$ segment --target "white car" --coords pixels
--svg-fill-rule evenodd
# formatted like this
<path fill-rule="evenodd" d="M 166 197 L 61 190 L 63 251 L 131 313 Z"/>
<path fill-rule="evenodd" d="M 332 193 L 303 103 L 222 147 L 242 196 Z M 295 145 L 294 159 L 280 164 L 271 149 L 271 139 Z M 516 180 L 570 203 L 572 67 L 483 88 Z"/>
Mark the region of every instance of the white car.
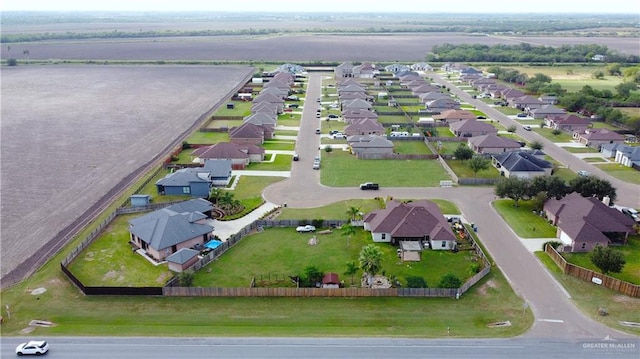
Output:
<path fill-rule="evenodd" d="M 18 356 L 25 355 L 41 355 L 47 353 L 49 349 L 49 344 L 45 341 L 28 341 L 30 342 L 20 344 L 16 348 L 16 353 Z"/>
<path fill-rule="evenodd" d="M 303 226 L 298 226 L 296 229 L 297 233 L 313 232 L 316 230 L 315 226 L 311 225 L 307 225 Z"/>
<path fill-rule="evenodd" d="M 525 125 L 523 126 L 524 130 L 529 131 L 533 130 L 532 129 L 531 126 L 527 125 Z"/>
<path fill-rule="evenodd" d="M 334 133 L 332 136 L 333 139 L 347 139 L 347 136 L 345 134 L 338 132 L 339 133 Z"/>

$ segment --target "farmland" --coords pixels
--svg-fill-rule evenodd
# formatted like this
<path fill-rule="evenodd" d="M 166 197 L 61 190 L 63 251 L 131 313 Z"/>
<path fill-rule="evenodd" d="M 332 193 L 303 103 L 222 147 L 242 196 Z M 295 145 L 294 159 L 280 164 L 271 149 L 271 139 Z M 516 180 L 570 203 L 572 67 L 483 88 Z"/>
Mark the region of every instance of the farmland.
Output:
<path fill-rule="evenodd" d="M 253 72 L 250 67 L 156 66 L 20 66 L 3 69 L 2 94 L 2 276 L 44 245 L 125 177 L 152 159 L 186 130 L 203 114 L 213 107 Z"/>

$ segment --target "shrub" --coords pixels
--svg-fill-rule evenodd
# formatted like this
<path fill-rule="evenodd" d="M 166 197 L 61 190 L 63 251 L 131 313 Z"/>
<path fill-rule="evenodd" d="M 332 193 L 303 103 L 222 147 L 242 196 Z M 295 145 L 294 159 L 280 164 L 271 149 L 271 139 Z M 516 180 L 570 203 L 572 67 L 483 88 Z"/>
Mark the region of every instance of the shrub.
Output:
<path fill-rule="evenodd" d="M 14 58 L 10 58 L 8 59 L 7 60 L 7 65 L 10 66 L 17 66 L 17 60 Z"/>
<path fill-rule="evenodd" d="M 462 285 L 462 281 L 455 275 L 451 273 L 448 273 L 443 276 L 438 285 L 439 288 L 458 288 Z"/>
<path fill-rule="evenodd" d="M 563 243 L 559 241 L 546 241 L 548 242 L 544 242 L 542 246 L 542 250 L 545 251 L 546 244 L 551 246 L 555 249 L 557 250 L 559 247 L 563 246 Z"/>
<path fill-rule="evenodd" d="M 406 279 L 407 287 L 410 288 L 428 288 L 427 282 L 424 278 L 417 276 L 407 276 Z"/>

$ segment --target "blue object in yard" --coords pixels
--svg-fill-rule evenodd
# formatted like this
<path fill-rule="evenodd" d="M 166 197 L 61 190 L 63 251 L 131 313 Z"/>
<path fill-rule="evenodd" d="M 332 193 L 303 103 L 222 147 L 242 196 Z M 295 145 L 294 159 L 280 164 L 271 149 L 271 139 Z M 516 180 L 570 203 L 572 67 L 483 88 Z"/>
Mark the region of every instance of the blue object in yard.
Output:
<path fill-rule="evenodd" d="M 208 242 L 204 245 L 206 247 L 204 248 L 214 249 L 221 245 L 223 243 L 220 241 L 216 240 L 212 240 Z"/>

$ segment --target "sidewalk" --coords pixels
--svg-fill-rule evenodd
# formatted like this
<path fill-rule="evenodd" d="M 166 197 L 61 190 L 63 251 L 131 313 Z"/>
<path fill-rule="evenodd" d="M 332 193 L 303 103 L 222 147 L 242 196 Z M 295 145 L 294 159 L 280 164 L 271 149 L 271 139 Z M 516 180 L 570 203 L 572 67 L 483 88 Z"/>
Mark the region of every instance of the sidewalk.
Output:
<path fill-rule="evenodd" d="M 265 202 L 265 203 L 244 217 L 234 220 L 226 221 L 213 220 L 214 231 L 214 235 L 218 236 L 221 241 L 226 241 L 233 235 L 237 233 L 246 226 L 259 219 L 266 214 L 280 206 L 270 202 Z"/>

